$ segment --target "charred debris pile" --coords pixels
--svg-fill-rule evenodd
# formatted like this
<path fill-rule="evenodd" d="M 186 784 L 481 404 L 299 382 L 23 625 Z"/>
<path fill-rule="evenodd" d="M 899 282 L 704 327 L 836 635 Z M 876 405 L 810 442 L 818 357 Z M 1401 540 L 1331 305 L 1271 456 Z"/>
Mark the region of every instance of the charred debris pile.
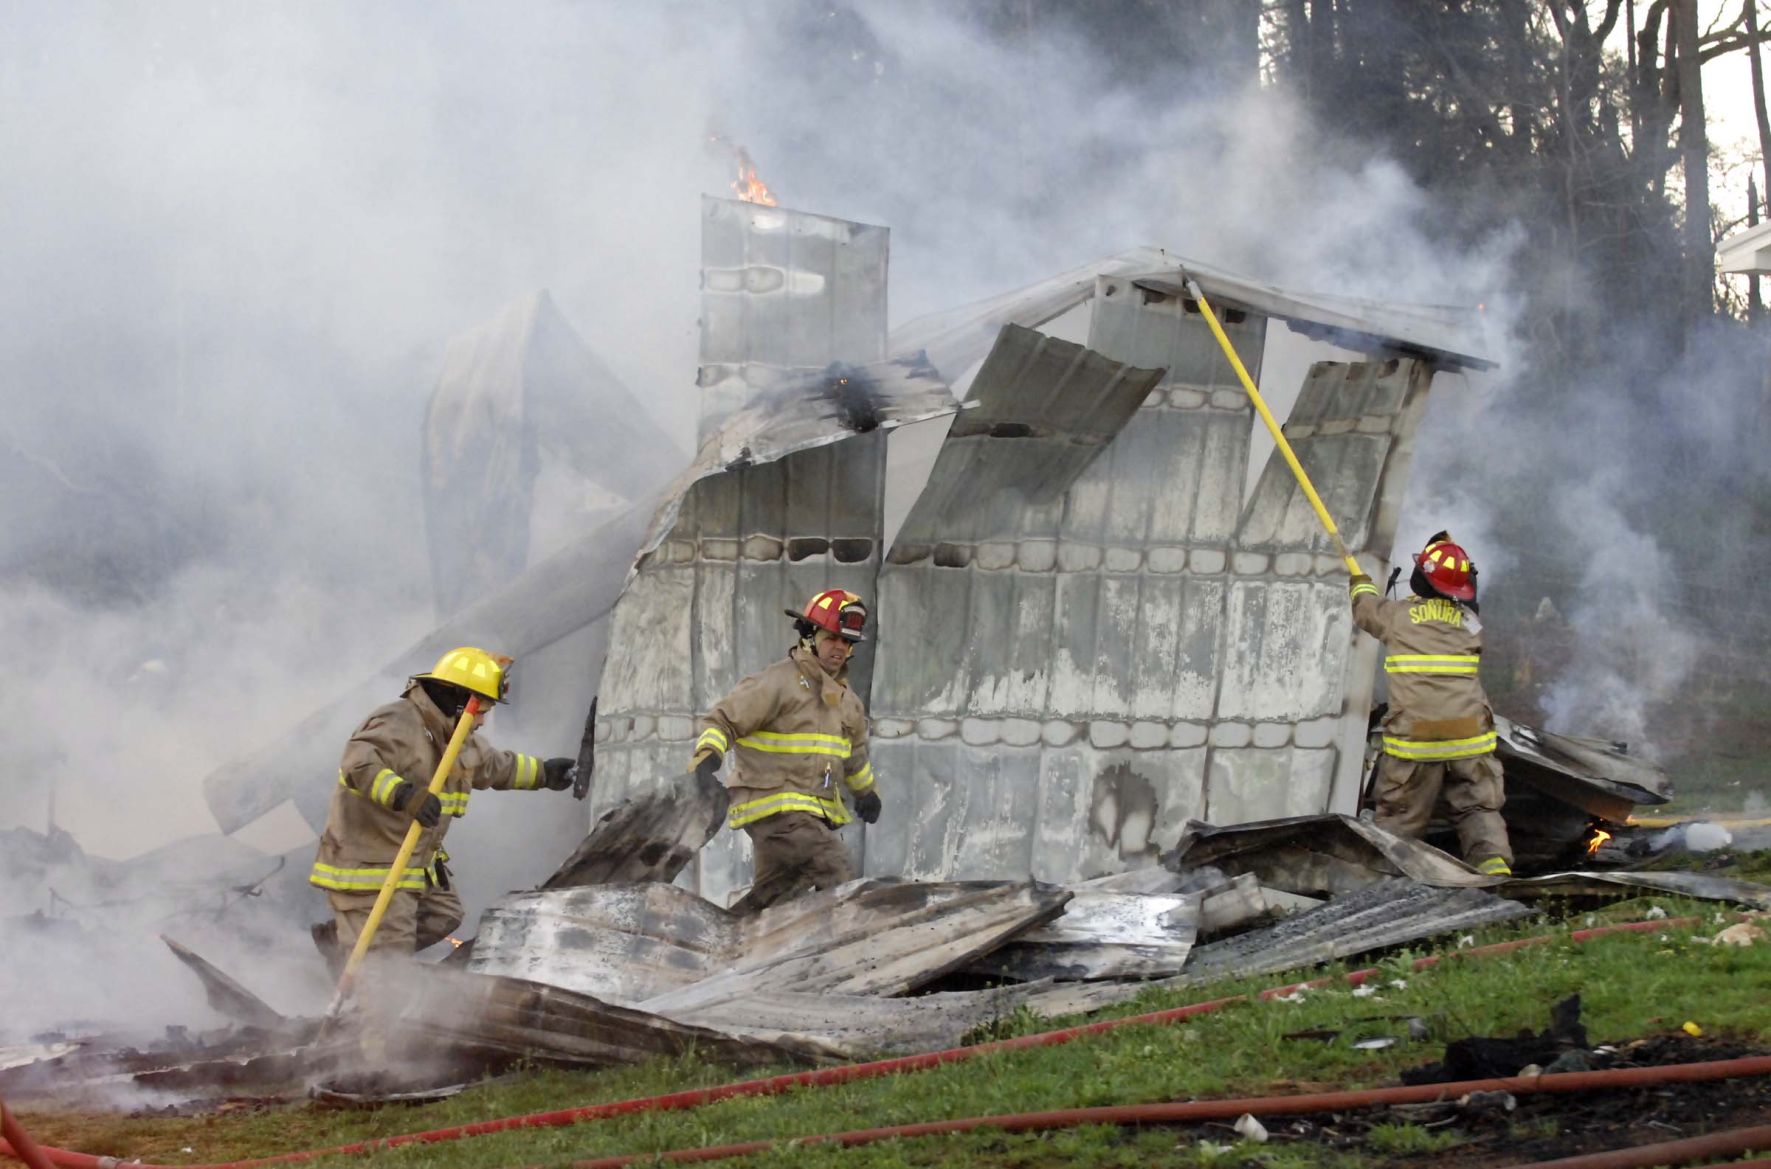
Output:
<path fill-rule="evenodd" d="M 1233 977 L 1282 974 L 1535 915 L 1545 900 L 1582 905 L 1658 892 L 1771 911 L 1771 888 L 1702 873 L 1634 871 L 1626 854 L 1632 840 L 1666 845 L 1672 834 L 1618 828 L 1620 841 L 1577 868 L 1509 878 L 1486 877 L 1433 846 L 1396 837 L 1355 816 L 1311 815 L 1220 828 L 1194 821 L 1156 865 L 1072 883 L 863 879 L 740 917 L 673 882 L 720 826 L 724 790 L 686 783 L 667 795 L 634 798 L 609 813 L 542 887 L 502 898 L 481 916 L 476 936 L 438 961 L 404 969 L 391 999 L 366 990 L 355 1021 L 376 1031 L 376 1057 L 365 1066 L 361 1027 L 336 1028 L 322 1037 L 318 1019 L 285 1017 L 246 985 L 171 936 L 165 940 L 230 1026 L 195 1035 L 179 1027 L 148 1044 L 70 1029 L 0 1049 L 0 1094 L 11 1100 L 77 1096 L 126 1083 L 187 1101 L 309 1093 L 348 1104 L 437 1098 L 520 1062 L 595 1068 L 687 1053 L 734 1067 L 810 1065 L 943 1049 L 1012 1012 L 1070 1016 L 1123 1001 L 1152 986 L 1179 988 Z M 1538 737 L 1534 777 L 1544 798 L 1585 799 L 1575 778 L 1543 769 L 1551 737 Z M 37 928 L 80 929 L 76 919 L 36 915 Z"/>

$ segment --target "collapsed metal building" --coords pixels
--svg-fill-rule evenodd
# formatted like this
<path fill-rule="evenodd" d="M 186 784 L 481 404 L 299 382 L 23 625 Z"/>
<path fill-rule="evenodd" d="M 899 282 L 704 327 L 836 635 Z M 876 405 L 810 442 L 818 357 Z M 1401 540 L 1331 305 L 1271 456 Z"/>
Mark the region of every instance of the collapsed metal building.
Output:
<path fill-rule="evenodd" d="M 873 718 L 873 756 L 887 810 L 877 824 L 843 829 L 866 874 L 924 879 L 1081 879 L 1148 865 L 1194 819 L 1223 824 L 1356 808 L 1378 646 L 1351 629 L 1343 568 L 1276 454 L 1261 469 L 1253 409 L 1183 282 L 1197 280 L 1256 377 L 1273 322 L 1356 355 L 1310 366 L 1285 428 L 1352 550 L 1388 562 L 1417 426 L 1436 373 L 1486 367 L 1454 313 L 1285 291 L 1148 248 L 1122 254 L 1014 292 L 886 330 L 887 229 L 779 208 L 713 198 L 703 200 L 700 453 L 661 493 L 634 470 L 608 479 L 623 495 L 601 526 L 473 602 L 382 672 L 257 755 L 210 775 L 205 789 L 224 831 L 236 831 L 290 798 L 313 829 L 324 823 L 325 777 L 354 720 L 448 644 L 482 643 L 523 658 L 523 694 L 551 693 L 545 720 L 522 714 L 524 731 L 560 744 L 577 741 L 592 694 L 599 696 L 593 819 L 628 797 L 680 783 L 699 715 L 743 676 L 782 655 L 792 637 L 780 610 L 827 586 L 847 587 L 874 601 L 876 635 L 850 667 Z M 722 905 L 748 877 L 747 839 L 722 832 L 681 879 Z M 510 363 L 462 360 L 445 377 L 453 426 L 475 416 L 475 401 L 510 397 Z M 618 447 L 624 467 L 671 465 L 666 439 L 628 432 L 585 443 L 585 466 Z M 891 448 L 898 427 L 932 420 L 948 427 L 923 481 Z M 532 884 L 589 826 L 552 809 Z M 528 312 L 477 344 L 480 352 L 524 344 L 546 312 Z M 486 408 L 480 426 L 532 428 L 545 421 Z"/>
<path fill-rule="evenodd" d="M 615 614 L 598 721 L 597 809 L 679 780 L 701 710 L 786 648 L 780 608 L 829 585 L 877 598 L 875 651 L 850 668 L 873 716 L 873 755 L 887 809 L 877 825 L 845 828 L 867 874 L 925 879 L 1080 879 L 1150 864 L 1192 818 L 1224 824 L 1354 807 L 1362 768 L 1376 644 L 1352 637 L 1344 571 L 1277 456 L 1244 501 L 1254 428 L 1253 408 L 1182 282 L 1190 274 L 1224 310 L 1231 339 L 1255 372 L 1273 320 L 1366 352 L 1365 360 L 1316 363 L 1300 390 L 1286 430 L 1353 548 L 1388 560 L 1415 430 L 1435 372 L 1484 365 L 1445 315 L 1287 293 L 1150 250 L 1128 253 L 993 300 L 886 332 L 884 231 L 772 207 L 705 201 L 701 387 L 706 395 L 700 475 L 648 544 Z M 827 381 L 880 361 L 923 364 L 965 401 L 893 542 L 884 549 L 884 444 L 875 424 L 925 407 L 867 383 L 865 407 L 843 409 Z M 747 840 L 728 832 L 702 850 L 691 881 L 720 904 L 745 880 Z M 822 445 L 761 463 L 752 447 L 782 429 L 823 430 Z M 1085 345 L 1037 329 L 1079 307 L 1088 313 Z"/>

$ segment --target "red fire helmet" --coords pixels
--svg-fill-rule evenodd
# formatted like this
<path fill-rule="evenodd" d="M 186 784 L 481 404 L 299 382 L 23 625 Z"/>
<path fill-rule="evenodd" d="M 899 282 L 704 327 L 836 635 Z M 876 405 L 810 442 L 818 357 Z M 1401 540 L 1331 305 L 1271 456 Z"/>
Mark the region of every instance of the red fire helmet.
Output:
<path fill-rule="evenodd" d="M 802 614 L 786 609 L 787 616 L 799 619 L 851 642 L 866 641 L 864 630 L 869 612 L 860 596 L 840 588 L 824 590 L 808 601 Z"/>
<path fill-rule="evenodd" d="M 1474 569 L 1468 555 L 1462 547 L 1446 537 L 1430 542 L 1423 551 L 1415 557 L 1415 562 L 1433 588 L 1445 596 L 1462 601 L 1472 600 L 1476 595 L 1474 580 Z"/>

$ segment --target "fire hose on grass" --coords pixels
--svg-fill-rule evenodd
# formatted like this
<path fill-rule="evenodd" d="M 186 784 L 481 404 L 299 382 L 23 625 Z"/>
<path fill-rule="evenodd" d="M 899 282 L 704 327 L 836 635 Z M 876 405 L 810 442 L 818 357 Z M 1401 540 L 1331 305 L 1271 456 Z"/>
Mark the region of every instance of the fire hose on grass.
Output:
<path fill-rule="evenodd" d="M 345 965 L 319 1033 L 323 1038 L 341 1011 L 353 988 L 355 978 L 391 902 L 399 881 L 424 829 L 415 817 L 410 825 L 379 892 L 376 901 Z M 426 790 L 429 795 L 439 797 L 481 710 L 481 698 L 473 695 L 467 703 Z"/>
<path fill-rule="evenodd" d="M 171 1167 L 129 1162 L 131 1169 L 244 1169 L 307 1161 L 322 1157 L 375 1152 L 413 1144 L 440 1143 L 528 1128 L 554 1128 L 651 1112 L 686 1110 L 731 1099 L 777 1095 L 798 1088 L 821 1088 L 934 1068 L 993 1054 L 1058 1045 L 1129 1026 L 1172 1024 L 1252 1000 L 1250 995 L 1235 995 L 1155 1012 L 1107 1020 L 978 1045 L 789 1074 L 667 1094 L 518 1115 L 320 1149 L 290 1152 L 243 1161 Z M 1452 958 L 1460 960 L 1501 955 L 1563 939 L 1579 944 L 1601 937 L 1699 925 L 1697 916 L 1589 927 L 1560 934 L 1535 935 L 1455 952 L 1449 956 L 1428 955 L 1415 959 L 1410 968 L 1421 972 Z M 1373 967 L 1335 976 L 1268 988 L 1251 997 L 1263 1001 L 1338 983 L 1355 988 L 1387 973 Z M 121 1160 L 47 1147 L 44 1156 L 59 1169 L 121 1169 Z M 1666 1072 L 1666 1068 L 1624 1069 L 1633 1072 Z M 1765 1059 L 1764 1071 L 1751 1074 L 1771 1074 L 1771 1059 Z M 0 1143 L 0 1155 L 13 1153 L 10 1147 Z M 1456 1085 L 1437 1085 L 1446 1092 Z M 1563 1082 L 1564 1075 L 1545 1078 Z"/>

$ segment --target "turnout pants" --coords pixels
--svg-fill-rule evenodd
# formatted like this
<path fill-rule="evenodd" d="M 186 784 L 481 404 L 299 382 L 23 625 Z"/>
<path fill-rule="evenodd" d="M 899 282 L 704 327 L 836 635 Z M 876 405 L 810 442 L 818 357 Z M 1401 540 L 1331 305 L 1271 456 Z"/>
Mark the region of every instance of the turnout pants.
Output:
<path fill-rule="evenodd" d="M 370 945 L 370 953 L 407 956 L 439 942 L 454 932 L 463 921 L 464 907 L 456 891 L 427 884 L 425 891 L 396 890 Z M 327 892 L 334 918 L 337 952 L 341 963 L 350 953 L 367 923 L 377 897 L 375 892 Z"/>
<path fill-rule="evenodd" d="M 1476 865 L 1494 856 L 1511 863 L 1513 856 L 1501 811 L 1504 801 L 1502 767 L 1493 753 L 1443 762 L 1414 762 L 1386 754 L 1380 756 L 1377 769 L 1375 822 L 1378 826 L 1403 837 L 1421 839 L 1437 803 L 1442 800 L 1457 834 L 1465 860 Z"/>
<path fill-rule="evenodd" d="M 804 812 L 782 812 L 743 827 L 750 837 L 755 855 L 753 882 L 749 892 L 733 906 L 733 912 L 740 914 L 752 913 L 809 890 L 834 887 L 854 878 L 854 870 L 845 846 L 823 817 Z"/>

